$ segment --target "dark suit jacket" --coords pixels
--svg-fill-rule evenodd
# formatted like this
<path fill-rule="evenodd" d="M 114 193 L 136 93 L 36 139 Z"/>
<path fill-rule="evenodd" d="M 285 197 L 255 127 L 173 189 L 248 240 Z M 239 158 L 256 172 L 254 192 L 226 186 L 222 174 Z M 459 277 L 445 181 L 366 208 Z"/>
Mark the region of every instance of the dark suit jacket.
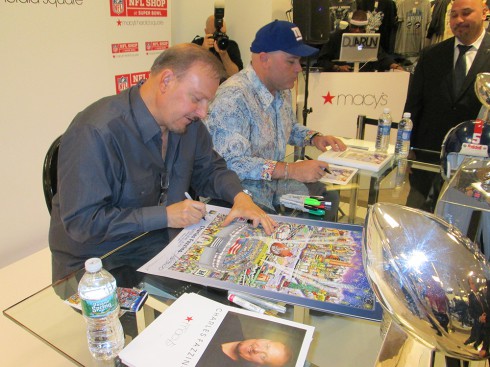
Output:
<path fill-rule="evenodd" d="M 448 130 L 461 122 L 477 118 L 481 105 L 475 94 L 474 83 L 477 73 L 490 71 L 490 34 L 486 33 L 472 65 L 467 75 L 460 92 L 457 96 L 453 96 L 453 79 L 454 37 L 422 50 L 414 74 L 411 79 L 404 111 L 411 112 L 414 128 L 412 134 L 411 143 L 413 147 L 440 151 L 444 137 Z"/>

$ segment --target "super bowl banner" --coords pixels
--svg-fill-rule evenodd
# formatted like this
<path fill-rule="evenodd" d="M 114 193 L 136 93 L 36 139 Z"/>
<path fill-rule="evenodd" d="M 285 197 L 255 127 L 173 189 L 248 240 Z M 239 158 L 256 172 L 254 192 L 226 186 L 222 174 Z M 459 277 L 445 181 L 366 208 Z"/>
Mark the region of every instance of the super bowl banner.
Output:
<path fill-rule="evenodd" d="M 111 44 L 112 57 L 120 70 L 115 75 L 115 92 L 117 93 L 136 84 L 141 80 L 147 78 L 152 60 L 170 45 L 170 22 L 168 21 L 169 7 L 168 0 L 109 0 L 111 22 L 109 29 L 115 42 Z M 144 60 L 144 65 L 140 64 L 139 60 Z"/>
<path fill-rule="evenodd" d="M 161 17 L 167 17 L 167 0 L 111 0 L 112 5 L 111 10 L 111 16 L 136 16 L 140 17 L 144 16 Z"/>

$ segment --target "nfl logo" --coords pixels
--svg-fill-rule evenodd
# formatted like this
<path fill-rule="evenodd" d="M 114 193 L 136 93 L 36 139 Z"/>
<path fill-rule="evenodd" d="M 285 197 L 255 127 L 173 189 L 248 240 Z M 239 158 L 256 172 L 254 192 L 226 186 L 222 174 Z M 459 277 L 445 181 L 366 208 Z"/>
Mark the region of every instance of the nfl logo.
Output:
<path fill-rule="evenodd" d="M 127 89 L 129 86 L 129 82 L 127 77 L 125 76 L 123 76 L 117 79 L 117 90 L 120 91 Z"/>
<path fill-rule="evenodd" d="M 124 0 L 111 0 L 112 4 L 112 12 L 118 15 L 122 14 L 124 11 L 125 6 L 124 4 Z"/>

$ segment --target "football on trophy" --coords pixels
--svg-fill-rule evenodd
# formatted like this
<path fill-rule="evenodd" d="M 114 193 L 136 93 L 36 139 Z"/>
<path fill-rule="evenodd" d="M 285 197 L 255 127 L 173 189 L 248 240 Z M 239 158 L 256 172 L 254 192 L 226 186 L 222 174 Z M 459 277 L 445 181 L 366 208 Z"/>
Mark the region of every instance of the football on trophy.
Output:
<path fill-rule="evenodd" d="M 488 356 L 489 336 L 486 330 L 486 314 L 490 316 L 488 287 L 490 269 L 483 255 L 476 246 L 456 228 L 432 214 L 400 205 L 384 203 L 376 203 L 369 208 L 363 238 L 363 260 L 368 279 L 382 306 L 396 324 L 407 334 L 426 346 L 451 357 L 467 360 L 479 360 Z"/>

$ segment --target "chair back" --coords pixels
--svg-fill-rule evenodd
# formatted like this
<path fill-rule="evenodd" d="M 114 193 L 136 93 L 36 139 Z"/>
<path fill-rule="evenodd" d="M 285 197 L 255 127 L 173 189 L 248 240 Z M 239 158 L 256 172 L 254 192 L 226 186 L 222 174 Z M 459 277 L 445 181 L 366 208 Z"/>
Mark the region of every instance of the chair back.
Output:
<path fill-rule="evenodd" d="M 43 189 L 46 203 L 49 213 L 51 213 L 52 205 L 52 200 L 57 191 L 57 176 L 58 154 L 60 144 L 62 136 L 57 137 L 49 148 L 46 154 L 43 166 Z"/>
<path fill-rule="evenodd" d="M 370 125 L 377 126 L 378 124 L 378 119 L 368 118 L 364 115 L 358 115 L 357 122 L 356 140 L 357 139 L 364 140 L 365 134 L 365 125 Z M 391 129 L 397 129 L 398 127 L 398 122 L 392 122 L 391 127 Z"/>

